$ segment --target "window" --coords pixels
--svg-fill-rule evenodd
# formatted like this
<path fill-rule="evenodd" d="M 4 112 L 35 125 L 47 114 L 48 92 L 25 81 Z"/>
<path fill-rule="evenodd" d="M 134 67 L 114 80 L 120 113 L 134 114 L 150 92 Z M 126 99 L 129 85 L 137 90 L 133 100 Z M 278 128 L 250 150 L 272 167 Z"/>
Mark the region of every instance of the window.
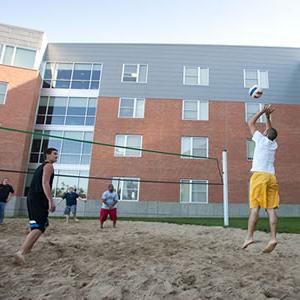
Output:
<path fill-rule="evenodd" d="M 76 188 L 76 192 L 83 198 L 87 196 L 88 178 L 78 178 L 78 176 L 83 176 L 87 177 L 89 175 L 87 171 L 71 170 L 59 170 L 55 172 L 56 176 L 54 178 L 52 189 L 52 197 L 62 197 L 63 195 L 68 189 L 71 186 Z M 34 169 L 28 169 L 29 174 L 27 174 L 26 179 L 25 189 L 24 196 L 28 196 L 28 191 L 33 177 Z M 68 175 L 66 176 L 60 176 L 58 175 Z M 75 176 L 73 177 L 67 177 L 69 176 Z"/>
<path fill-rule="evenodd" d="M 253 160 L 254 151 L 255 147 L 255 143 L 252 139 L 248 139 L 246 142 L 247 150 L 247 160 Z"/>
<path fill-rule="evenodd" d="M 43 83 L 43 88 L 71 89 L 99 89 L 102 68 L 102 64 L 80 63 L 57 63 L 47 62 L 45 69 Z"/>
<path fill-rule="evenodd" d="M 199 85 L 208 86 L 209 84 L 209 70 L 210 69 L 201 67 L 195 66 L 184 66 L 183 75 L 183 84 L 186 85 Z"/>
<path fill-rule="evenodd" d="M 24 49 L 20 48 L 16 48 L 16 50 L 14 64 L 16 66 L 27 68 L 33 68 L 35 60 L 36 51 L 32 50 Z"/>
<path fill-rule="evenodd" d="M 208 138 L 206 137 L 182 137 L 181 140 L 181 154 L 186 155 L 190 155 L 199 156 L 202 158 L 207 158 L 208 156 Z M 183 156 L 180 158 L 191 159 L 198 159 L 196 158 Z"/>
<path fill-rule="evenodd" d="M 64 164 L 68 164 L 89 165 L 91 156 L 92 146 L 90 143 L 86 143 L 69 140 L 64 140 L 59 138 L 53 137 L 34 135 L 31 147 L 30 163 L 41 163 L 44 159 L 43 154 L 45 149 L 51 147 L 55 147 L 58 151 L 59 155 L 57 163 Z M 37 133 L 42 133 L 54 136 L 67 138 L 74 139 L 92 141 L 93 139 L 93 132 L 73 131 L 68 131 L 46 130 L 42 131 L 40 130 L 36 130 Z"/>
<path fill-rule="evenodd" d="M 112 184 L 113 184 L 115 189 L 118 194 L 119 198 L 119 200 L 134 201 L 138 201 L 139 199 L 139 189 L 140 185 L 139 178 L 121 178 L 115 177 L 117 178 L 113 178 Z"/>
<path fill-rule="evenodd" d="M 245 88 L 249 88 L 253 86 L 254 85 L 258 85 L 263 88 L 269 88 L 268 73 L 268 71 L 252 70 L 248 69 L 244 69 L 244 86 Z"/>
<path fill-rule="evenodd" d="M 36 122 L 36 124 L 57 125 L 69 125 L 94 126 L 95 122 L 96 108 L 96 98 L 74 97 L 41 97 L 40 100 Z"/>
<path fill-rule="evenodd" d="M 245 111 L 246 121 L 247 122 L 259 111 L 263 108 L 263 104 L 257 103 L 246 103 L 245 107 Z M 262 123 L 266 123 L 266 119 L 265 114 L 258 119 L 258 122 Z"/>
<path fill-rule="evenodd" d="M 122 82 L 127 82 L 142 83 L 146 83 L 147 81 L 148 65 L 146 64 L 124 64 L 123 67 L 122 78 Z"/>
<path fill-rule="evenodd" d="M 2 55 L 2 59 L 1 56 L 1 50 L 0 53 L 0 59 L 1 57 L 0 63 L 6 64 L 7 65 L 11 65 L 19 67 L 28 68 L 33 68 L 34 66 L 36 54 L 36 50 L 17 47 L 13 46 L 3 45 Z"/>
<path fill-rule="evenodd" d="M 70 170 L 59 170 L 55 173 L 59 175 L 55 176 L 52 189 L 52 195 L 55 197 L 62 197 L 65 192 L 67 192 L 68 188 L 71 186 L 75 188 L 77 193 L 81 196 L 81 197 L 86 198 L 87 194 L 88 182 L 88 178 L 78 178 L 78 176 L 81 176 L 88 177 L 88 171 Z M 75 176 L 73 177 L 66 177 L 68 176 Z M 66 176 L 60 176 L 61 175 L 68 175 Z"/>
<path fill-rule="evenodd" d="M 6 97 L 8 88 L 8 83 L 4 82 L 0 82 L 0 104 L 4 104 L 5 102 Z"/>
<path fill-rule="evenodd" d="M 180 189 L 180 202 L 183 203 L 208 203 L 208 181 L 206 180 L 193 180 L 183 179 L 179 181 L 181 182 Z"/>
<path fill-rule="evenodd" d="M 6 46 L 4 49 L 3 60 L 3 64 L 11 65 L 13 61 L 13 57 L 14 47 L 10 46 Z"/>
<path fill-rule="evenodd" d="M 140 149 L 142 145 L 142 136 L 138 135 L 117 135 L 115 144 L 119 146 L 126 147 L 138 148 Z M 142 157 L 142 152 L 138 150 L 129 149 L 125 148 L 115 148 L 115 156 L 137 157 Z"/>
<path fill-rule="evenodd" d="M 141 98 L 120 98 L 119 103 L 119 115 L 118 113 L 119 118 L 144 118 L 144 109 L 145 99 Z"/>
<path fill-rule="evenodd" d="M 208 120 L 208 101 L 196 100 L 183 100 L 183 108 L 182 119 L 185 120 Z"/>

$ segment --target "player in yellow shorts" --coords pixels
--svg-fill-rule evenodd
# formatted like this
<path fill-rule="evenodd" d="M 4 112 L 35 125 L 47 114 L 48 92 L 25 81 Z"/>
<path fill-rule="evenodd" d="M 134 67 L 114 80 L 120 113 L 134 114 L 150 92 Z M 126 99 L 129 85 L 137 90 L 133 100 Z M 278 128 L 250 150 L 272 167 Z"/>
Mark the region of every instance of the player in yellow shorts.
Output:
<path fill-rule="evenodd" d="M 252 135 L 252 139 L 255 143 L 254 153 L 251 172 L 253 173 L 250 180 L 250 211 L 248 223 L 248 233 L 242 248 L 245 249 L 255 242 L 253 236 L 260 208 L 265 209 L 269 217 L 270 231 L 270 241 L 262 252 L 269 253 L 273 251 L 277 244 L 276 236 L 277 228 L 277 219 L 276 209 L 279 205 L 279 191 L 274 169 L 275 154 L 278 146 L 275 140 L 277 136 L 277 131 L 272 127 L 271 120 L 271 115 L 274 110 L 271 105 L 265 105 L 263 109 L 260 112 L 256 113 L 248 123 L 248 125 Z M 256 126 L 256 122 L 264 113 L 267 119 L 265 132 L 261 133 Z"/>

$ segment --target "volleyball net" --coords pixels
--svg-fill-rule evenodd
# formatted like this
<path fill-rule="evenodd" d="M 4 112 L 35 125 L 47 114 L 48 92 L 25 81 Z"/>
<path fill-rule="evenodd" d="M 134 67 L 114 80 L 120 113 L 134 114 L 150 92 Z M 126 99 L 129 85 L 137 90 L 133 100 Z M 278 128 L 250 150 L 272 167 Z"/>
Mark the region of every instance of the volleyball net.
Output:
<path fill-rule="evenodd" d="M 120 201 L 136 203 L 150 201 L 184 204 L 196 204 L 221 203 L 226 200 L 227 176 L 223 176 L 224 162 L 226 168 L 226 152 L 223 152 L 223 166 L 221 166 L 221 153 L 215 157 L 208 156 L 208 140 L 204 137 L 193 137 L 187 136 L 181 137 L 180 149 L 171 146 L 175 151 L 163 151 L 162 148 L 170 150 L 170 146 L 164 147 L 166 143 L 158 141 L 148 144 L 158 145 L 159 150 L 141 147 L 142 142 L 138 135 L 116 135 L 113 143 L 97 141 L 90 132 L 83 132 L 55 130 L 41 130 L 29 131 L 0 126 L 0 130 L 8 136 L 12 135 L 17 147 L 16 151 L 28 151 L 25 146 L 18 144 L 16 137 L 25 137 L 30 140 L 30 146 L 27 163 L 17 164 L 11 161 L 9 153 L 6 153 L 7 159 L 1 159 L 0 170 L 1 177 L 19 176 L 18 185 L 22 184 L 23 179 L 22 195 L 27 195 L 31 180 L 35 169 L 44 159 L 44 150 L 48 148 L 56 148 L 58 152 L 58 162 L 54 165 L 55 173 L 52 192 L 54 198 L 61 198 L 69 187 L 73 187 L 81 197 L 94 200 L 101 198 L 101 194 L 107 189 L 108 184 L 112 183 L 119 196 Z"/>

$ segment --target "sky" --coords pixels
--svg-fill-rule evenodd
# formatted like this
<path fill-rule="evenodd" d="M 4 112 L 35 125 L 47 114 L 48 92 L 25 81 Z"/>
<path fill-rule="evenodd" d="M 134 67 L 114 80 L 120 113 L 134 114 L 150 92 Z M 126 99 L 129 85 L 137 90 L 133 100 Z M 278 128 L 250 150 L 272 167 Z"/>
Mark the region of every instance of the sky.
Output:
<path fill-rule="evenodd" d="M 165 43 L 198 44 L 248 45 L 271 46 L 300 47 L 300 0 L 83 0 L 53 0 L 49 1 L 33 0 L 9 0 L 1 2 L 0 15 L 0 23 L 3 23 L 45 31 L 49 42 L 86 42 L 101 43 L 105 42 L 134 43 Z"/>

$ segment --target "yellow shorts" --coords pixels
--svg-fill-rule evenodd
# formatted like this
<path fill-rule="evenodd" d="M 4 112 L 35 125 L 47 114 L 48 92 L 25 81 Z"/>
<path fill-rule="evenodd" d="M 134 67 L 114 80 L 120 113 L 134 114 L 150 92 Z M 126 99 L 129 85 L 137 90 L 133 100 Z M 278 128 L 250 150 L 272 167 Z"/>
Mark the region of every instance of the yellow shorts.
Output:
<path fill-rule="evenodd" d="M 256 208 L 258 207 L 266 209 L 274 208 L 278 208 L 279 204 L 279 188 L 277 183 L 276 176 L 270 173 L 260 172 L 254 172 L 250 180 L 250 208 Z"/>

